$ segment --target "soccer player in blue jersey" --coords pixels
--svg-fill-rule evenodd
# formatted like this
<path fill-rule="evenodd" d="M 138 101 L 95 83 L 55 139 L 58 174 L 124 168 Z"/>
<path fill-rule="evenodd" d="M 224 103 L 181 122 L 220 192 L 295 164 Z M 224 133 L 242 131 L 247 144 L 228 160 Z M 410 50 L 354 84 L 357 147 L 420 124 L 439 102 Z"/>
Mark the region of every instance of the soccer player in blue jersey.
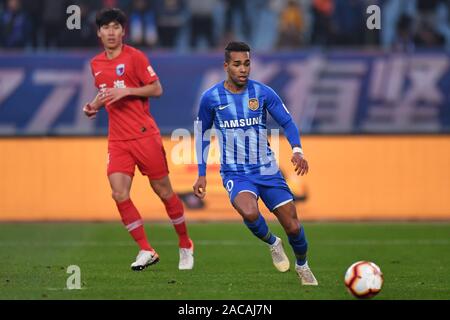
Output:
<path fill-rule="evenodd" d="M 266 121 L 268 112 L 283 129 L 293 151 L 291 161 L 297 174 L 303 175 L 308 172 L 308 163 L 303 154 L 298 129 L 281 99 L 270 87 L 249 78 L 250 70 L 250 49 L 247 44 L 240 42 L 230 42 L 225 49 L 224 69 L 227 73 L 227 78 L 206 91 L 202 96 L 197 120 L 195 124 L 196 146 L 199 173 L 198 178 L 193 187 L 196 196 L 202 199 L 206 196 L 206 164 L 210 140 L 210 129 L 214 125 L 221 149 L 221 173 L 223 184 L 229 195 L 232 205 L 242 217 L 245 224 L 254 235 L 269 245 L 274 265 L 280 272 L 287 272 L 290 267 L 289 260 L 284 251 L 281 239 L 272 234 L 258 208 L 258 200 L 260 197 L 268 209 L 273 212 L 285 231 L 296 257 L 295 269 L 303 285 L 319 285 L 308 265 L 306 254 L 308 245 L 303 227 L 298 220 L 295 206 L 293 202 L 293 195 L 279 169 L 267 139 Z"/>

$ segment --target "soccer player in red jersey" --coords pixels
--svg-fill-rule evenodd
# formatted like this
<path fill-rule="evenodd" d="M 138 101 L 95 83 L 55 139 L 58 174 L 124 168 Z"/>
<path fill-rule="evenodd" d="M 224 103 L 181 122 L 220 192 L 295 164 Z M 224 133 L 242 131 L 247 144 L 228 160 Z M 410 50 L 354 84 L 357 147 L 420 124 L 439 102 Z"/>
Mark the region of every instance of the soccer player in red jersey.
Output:
<path fill-rule="evenodd" d="M 149 111 L 149 97 L 161 97 L 163 90 L 159 79 L 144 53 L 123 43 L 125 32 L 126 16 L 119 8 L 102 9 L 96 16 L 97 32 L 105 50 L 91 60 L 91 68 L 95 83 L 99 91 L 95 98 L 82 109 L 89 118 L 94 118 L 100 107 L 105 106 L 109 116 L 107 174 L 112 190 L 112 196 L 115 201 L 123 223 L 140 248 L 136 261 L 131 264 L 132 270 L 139 271 L 159 261 L 159 256 L 149 243 L 144 230 L 142 218 L 130 198 L 130 192 L 136 164 L 142 174 L 148 176 L 152 188 L 162 201 L 179 237 L 180 270 L 193 269 L 193 241 L 188 237 L 183 205 L 178 196 L 173 192 L 168 174 L 168 167 L 160 133 L 154 119 Z"/>

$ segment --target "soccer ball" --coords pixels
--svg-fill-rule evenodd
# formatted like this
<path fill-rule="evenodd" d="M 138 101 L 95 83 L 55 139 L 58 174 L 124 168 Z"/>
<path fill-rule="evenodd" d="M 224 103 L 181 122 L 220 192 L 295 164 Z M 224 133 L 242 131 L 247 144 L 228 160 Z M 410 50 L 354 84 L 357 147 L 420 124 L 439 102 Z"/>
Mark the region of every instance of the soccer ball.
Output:
<path fill-rule="evenodd" d="M 371 298 L 378 294 L 381 290 L 384 281 L 382 273 L 380 269 L 375 263 L 368 261 L 358 261 L 350 266 L 347 270 L 345 276 L 345 285 L 351 294 L 358 298 Z"/>

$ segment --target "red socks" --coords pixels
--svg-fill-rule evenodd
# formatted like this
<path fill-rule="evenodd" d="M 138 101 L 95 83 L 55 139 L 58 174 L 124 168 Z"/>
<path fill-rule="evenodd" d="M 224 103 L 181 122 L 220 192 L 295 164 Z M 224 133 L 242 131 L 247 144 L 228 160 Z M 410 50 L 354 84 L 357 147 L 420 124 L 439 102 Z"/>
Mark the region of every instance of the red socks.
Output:
<path fill-rule="evenodd" d="M 116 204 L 121 216 L 123 224 L 142 250 L 153 251 L 153 249 L 147 239 L 143 225 L 143 221 L 141 216 L 131 200 L 130 198 L 124 201 Z M 163 201 L 168 215 L 169 216 L 179 238 L 179 248 L 191 248 L 193 244 L 187 234 L 187 229 L 185 221 L 183 204 L 177 195 L 174 193 L 172 197 Z"/>
<path fill-rule="evenodd" d="M 116 203 L 122 219 L 122 221 L 126 228 L 137 243 L 141 250 L 153 251 L 153 249 L 148 242 L 143 225 L 143 221 L 138 211 L 131 200 L 132 199 L 128 199 L 120 203 Z"/>
<path fill-rule="evenodd" d="M 177 195 L 173 193 L 172 197 L 168 199 L 163 200 L 167 213 L 179 237 L 179 248 L 192 248 L 192 243 L 187 233 L 187 229 L 185 221 L 183 204 Z"/>

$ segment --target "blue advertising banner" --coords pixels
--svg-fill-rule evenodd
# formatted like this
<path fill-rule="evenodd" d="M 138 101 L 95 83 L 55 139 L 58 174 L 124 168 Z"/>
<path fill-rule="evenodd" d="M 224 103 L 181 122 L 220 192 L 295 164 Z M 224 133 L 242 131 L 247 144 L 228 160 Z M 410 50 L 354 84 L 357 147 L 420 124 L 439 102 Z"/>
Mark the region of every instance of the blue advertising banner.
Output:
<path fill-rule="evenodd" d="M 325 54 L 313 52 L 291 53 L 253 54 L 251 78 L 269 85 L 281 96 L 302 133 L 324 134 L 399 133 L 450 133 L 450 60 L 448 55 L 443 53 L 392 54 L 374 53 L 336 52 Z M 95 52 L 80 52 L 82 53 L 0 54 L 0 136 L 41 135 L 106 135 L 108 127 L 106 111 L 102 110 L 96 120 L 87 120 L 82 111 L 82 106 L 93 98 L 96 92 L 88 62 Z M 151 110 L 163 134 L 169 134 L 177 128 L 185 128 L 192 131 L 201 93 L 226 76 L 223 70 L 223 55 L 216 54 L 179 55 L 147 52 L 153 66 L 160 78 L 164 89 L 164 95 L 158 99 L 151 99 Z"/>

